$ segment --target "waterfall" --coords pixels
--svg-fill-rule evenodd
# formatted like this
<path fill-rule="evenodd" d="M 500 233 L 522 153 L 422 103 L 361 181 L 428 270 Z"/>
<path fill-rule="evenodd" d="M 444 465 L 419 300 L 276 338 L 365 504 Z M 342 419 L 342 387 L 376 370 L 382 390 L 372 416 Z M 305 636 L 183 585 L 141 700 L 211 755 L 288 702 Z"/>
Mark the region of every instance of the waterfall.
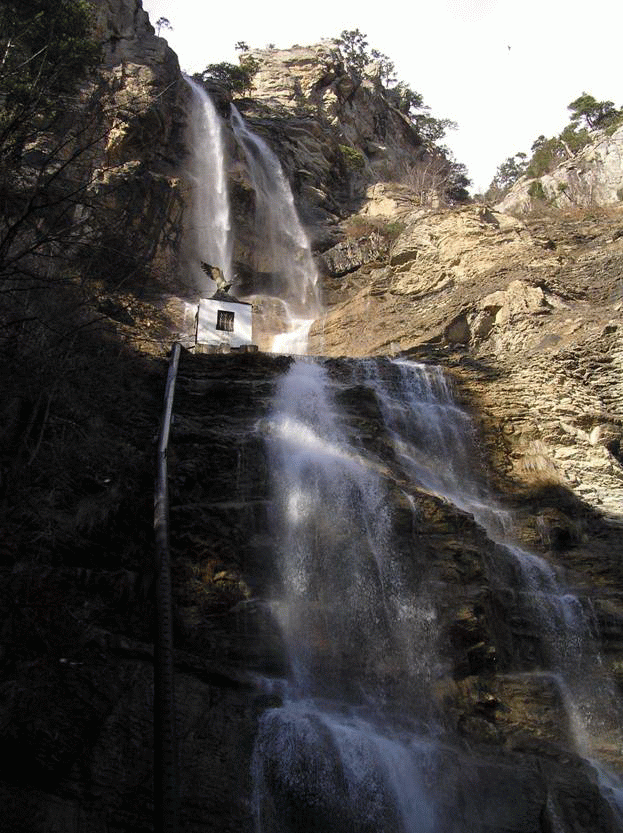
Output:
<path fill-rule="evenodd" d="M 308 240 L 297 214 L 292 193 L 278 159 L 265 142 L 250 130 L 235 107 L 231 105 L 231 121 L 233 133 L 244 154 L 255 195 L 255 253 L 257 258 L 253 286 L 242 287 L 234 279 L 232 259 L 233 247 L 232 222 L 227 183 L 227 162 L 224 124 L 205 90 L 187 77 L 193 98 L 192 114 L 188 126 L 188 145 L 192 149 L 187 170 L 192 186 L 190 218 L 186 228 L 185 246 L 188 268 L 197 286 L 205 287 L 207 279 L 200 266 L 201 260 L 221 268 L 227 282 L 236 284 L 236 290 L 262 307 L 263 327 L 272 337 L 270 348 L 273 352 L 306 354 L 309 328 L 321 311 L 317 272 Z"/>
<path fill-rule="evenodd" d="M 273 329 L 277 334 L 271 346 L 274 352 L 306 354 L 308 330 L 321 311 L 317 271 L 312 255 L 309 242 L 298 217 L 291 190 L 278 159 L 266 143 L 249 129 L 237 109 L 232 104 L 231 121 L 235 137 L 243 151 L 256 198 L 255 212 L 256 226 L 256 253 L 259 259 L 256 265 L 256 279 L 263 278 L 262 285 L 255 288 L 254 294 L 274 299 L 279 307 L 276 311 Z"/>
<path fill-rule="evenodd" d="M 413 732 L 413 721 L 426 726 L 431 720 L 428 691 L 434 663 L 434 612 L 427 599 L 414 598 L 392 534 L 388 489 L 375 465 L 351 444 L 344 430 L 326 369 L 320 363 L 297 361 L 279 385 L 272 414 L 265 427 L 272 473 L 274 514 L 271 524 L 276 541 L 280 579 L 273 606 L 287 645 L 292 673 L 284 692 L 285 704 L 262 715 L 253 763 L 258 831 L 326 831 L 338 829 L 387 830 L 433 833 L 435 821 L 429 787 L 432 745 Z M 385 713 L 386 701 L 406 715 L 410 730 Z"/>
<path fill-rule="evenodd" d="M 278 544 L 277 556 L 283 585 L 277 611 L 290 652 L 294 687 L 299 695 L 342 696 L 350 684 L 344 661 L 367 675 L 367 699 L 375 697 L 391 672 L 420 687 L 429 677 L 432 654 L 424 650 L 423 631 L 430 629 L 431 607 L 411 598 L 412 589 L 394 545 L 388 488 L 374 463 L 353 447 L 345 432 L 326 370 L 319 362 L 296 362 L 279 387 L 269 428 L 269 452 L 273 482 L 274 515 L 271 525 Z"/>
<path fill-rule="evenodd" d="M 322 833 L 339 830 L 399 833 L 476 833 L 503 828 L 489 826 L 484 808 L 461 820 L 447 805 L 469 806 L 469 782 L 447 777 L 448 755 L 439 739 L 441 731 L 432 704 L 434 683 L 445 672 L 436 641 L 437 604 L 421 581 L 417 541 L 409 553 L 400 548 L 394 532 L 388 469 L 349 429 L 343 404 L 354 387 L 359 401 L 375 402 L 393 451 L 393 463 L 399 471 L 398 480 L 432 494 L 472 515 L 491 540 L 490 584 L 513 596 L 518 608 L 540 633 L 541 651 L 525 673 L 547 675 L 557 683 L 580 753 L 593 755 L 601 729 L 617 734 L 618 705 L 591 636 L 590 610 L 562 585 L 549 563 L 519 548 L 512 540 L 512 517 L 490 495 L 471 419 L 456 403 L 441 369 L 403 361 L 373 360 L 352 361 L 338 372 L 331 364 L 299 359 L 281 380 L 270 417 L 263 423 L 271 472 L 274 540 L 279 571 L 272 604 L 287 646 L 291 675 L 283 685 L 283 704 L 265 711 L 260 720 L 252 763 L 256 833 Z M 602 794 L 617 812 L 623 791 L 618 781 L 601 772 Z M 562 829 L 552 802 L 547 800 L 550 827 Z M 454 795 L 441 795 L 443 777 Z"/>
<path fill-rule="evenodd" d="M 521 548 L 514 542 L 512 515 L 499 505 L 486 486 L 484 472 L 479 472 L 480 460 L 473 423 L 467 414 L 455 404 L 449 385 L 440 368 L 402 360 L 393 360 L 394 373 L 380 374 L 378 361 L 368 360 L 361 363 L 359 377 L 367 379 L 378 397 L 395 450 L 412 481 L 471 515 L 497 546 L 497 560 L 489 564 L 491 584 L 514 588 L 517 604 L 528 621 L 536 623 L 541 635 L 540 655 L 535 662 L 552 673 L 567 708 L 568 719 L 578 752 L 589 757 L 598 749 L 604 735 L 617 736 L 623 744 L 620 726 L 623 713 L 612 681 L 604 671 L 593 634 L 595 630 L 590 610 L 561 583 L 553 567 L 542 558 Z"/>
<path fill-rule="evenodd" d="M 201 260 L 220 268 L 229 284 L 233 279 L 232 254 L 233 245 L 232 226 L 227 181 L 224 125 L 210 98 L 203 88 L 189 78 L 184 77 L 192 91 L 193 104 L 188 127 L 188 146 L 191 150 L 188 168 L 188 173 L 192 186 L 190 220 L 186 228 L 186 256 L 191 274 L 198 287 L 205 287 L 208 279 L 200 267 Z"/>

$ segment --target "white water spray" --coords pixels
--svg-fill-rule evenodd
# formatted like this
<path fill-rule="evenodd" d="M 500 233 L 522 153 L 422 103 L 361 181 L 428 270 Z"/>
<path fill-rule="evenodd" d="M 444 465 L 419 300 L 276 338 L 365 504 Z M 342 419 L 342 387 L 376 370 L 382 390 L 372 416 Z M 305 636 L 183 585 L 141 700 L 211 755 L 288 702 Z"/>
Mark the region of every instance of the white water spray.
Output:
<path fill-rule="evenodd" d="M 307 339 L 311 324 L 319 317 L 321 309 L 317 270 L 313 259 L 309 242 L 298 217 L 291 190 L 278 159 L 266 143 L 249 129 L 236 108 L 232 104 L 231 119 L 234 134 L 244 153 L 256 197 L 256 238 L 258 242 L 258 257 L 256 272 L 263 285 L 257 287 L 257 296 L 275 298 L 283 309 L 277 314 L 272 352 L 305 354 L 307 350 Z"/>
<path fill-rule="evenodd" d="M 339 404 L 342 390 L 348 403 L 354 384 L 374 393 L 400 476 L 473 516 L 495 544 L 490 583 L 514 599 L 515 608 L 531 625 L 541 647 L 529 672 L 548 676 L 557 684 L 579 752 L 590 755 L 601 730 L 616 737 L 616 715 L 583 604 L 563 587 L 546 561 L 511 544 L 511 515 L 495 503 L 481 474 L 475 432 L 469 416 L 457 405 L 441 369 L 404 362 L 369 360 L 340 366 L 332 374 L 321 364 L 298 360 L 280 383 L 271 417 L 266 422 L 273 489 L 273 526 L 281 582 L 273 605 L 290 655 L 291 678 L 283 687 L 283 706 L 267 710 L 261 718 L 252 762 L 257 833 L 330 833 L 341 829 L 372 833 L 439 833 L 444 830 L 479 833 L 493 829 L 479 812 L 463 811 L 469 779 L 448 782 L 457 796 L 441 795 L 435 787 L 446 766 L 431 705 L 435 680 L 445 673 L 436 649 L 436 601 L 418 588 L 418 552 L 395 546 L 387 483 L 380 465 L 348 431 L 348 419 Z M 617 814 L 623 790 L 618 780 L 600 772 L 601 794 Z M 553 830 L 559 822 L 552 801 L 547 806 Z M 344 386 L 338 379 L 352 371 Z"/>
<path fill-rule="evenodd" d="M 410 703 L 409 718 L 426 724 L 430 717 L 430 686 L 435 650 L 421 635 L 430 628 L 431 606 L 414 597 L 393 539 L 388 489 L 375 464 L 349 442 L 326 369 L 319 363 L 298 360 L 281 381 L 271 417 L 266 424 L 274 494 L 272 519 L 281 584 L 274 606 L 288 650 L 291 674 L 283 708 L 268 710 L 261 719 L 253 763 L 258 832 L 344 829 L 402 831 L 406 833 L 433 833 L 436 825 L 429 791 L 431 744 L 397 729 L 394 721 L 385 714 L 385 703 Z"/>
<path fill-rule="evenodd" d="M 470 514 L 498 547 L 499 559 L 490 564 L 491 580 L 512 587 L 519 605 L 527 619 L 535 625 L 541 640 L 541 665 L 552 673 L 565 703 L 570 729 L 578 752 L 588 757 L 611 742 L 603 739 L 616 737 L 623 744 L 620 726 L 622 711 L 613 682 L 605 672 L 593 634 L 590 612 L 577 597 L 563 586 L 551 565 L 541 557 L 525 551 L 513 542 L 512 514 L 498 505 L 481 478 L 477 476 L 480 459 L 473 424 L 468 414 L 456 405 L 449 386 L 440 368 L 402 360 L 393 360 L 394 373 L 380 374 L 377 361 L 362 362 L 363 376 L 376 392 L 397 455 L 412 481 Z"/>
<path fill-rule="evenodd" d="M 186 77 L 186 81 L 191 88 L 193 97 L 192 113 L 188 127 L 188 145 L 191 150 L 188 173 L 192 186 L 190 220 L 186 229 L 186 255 L 191 273 L 198 287 L 205 287 L 209 281 L 199 265 L 201 261 L 220 268 L 226 280 L 231 283 L 233 279 L 232 257 L 233 243 L 231 216 L 227 182 L 225 133 L 223 122 L 209 96 L 199 84 Z"/>

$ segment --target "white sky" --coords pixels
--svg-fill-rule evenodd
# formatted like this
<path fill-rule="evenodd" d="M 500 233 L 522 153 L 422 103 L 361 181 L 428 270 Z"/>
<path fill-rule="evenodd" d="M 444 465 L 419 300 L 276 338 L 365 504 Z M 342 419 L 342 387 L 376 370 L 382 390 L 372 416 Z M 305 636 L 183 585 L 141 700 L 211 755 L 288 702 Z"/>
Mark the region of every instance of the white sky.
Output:
<path fill-rule="evenodd" d="M 292 0 L 233 0 L 216 4 L 192 0 L 142 0 L 153 25 L 160 16 L 168 18 L 174 30 L 161 32 L 178 55 L 182 69 L 192 72 L 203 69 L 207 64 L 223 61 L 238 62 L 234 44 L 242 39 L 252 48 L 262 48 L 271 43 L 282 49 L 294 44 L 307 45 L 339 35 L 342 30 L 357 28 L 367 35 L 369 45 L 388 55 L 395 64 L 398 78 L 423 95 L 434 116 L 452 118 L 460 129 L 448 133 L 445 142 L 467 167 L 476 192 L 486 189 L 499 163 L 519 150 L 529 153 L 533 140 L 542 133 L 549 137 L 560 131 L 568 121 L 567 105 L 584 91 L 623 106 L 623 64 L 622 59 L 623 3 L 619 0 L 518 0 L 433 0 L 388 6 L 378 0 L 309 0 L 297 3 Z"/>

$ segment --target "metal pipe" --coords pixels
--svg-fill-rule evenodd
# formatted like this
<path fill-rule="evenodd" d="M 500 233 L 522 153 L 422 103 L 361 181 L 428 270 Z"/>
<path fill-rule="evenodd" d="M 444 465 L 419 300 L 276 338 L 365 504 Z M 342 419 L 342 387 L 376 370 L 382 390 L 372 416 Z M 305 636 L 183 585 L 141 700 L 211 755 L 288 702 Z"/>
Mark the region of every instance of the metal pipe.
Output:
<path fill-rule="evenodd" d="M 157 451 L 157 466 L 154 503 L 156 623 L 154 662 L 154 830 L 158 833 L 178 833 L 179 787 L 176 721 L 173 633 L 173 605 L 172 596 L 168 521 L 169 517 L 167 454 L 176 378 L 181 348 L 179 343 L 175 343 L 172 350 L 165 392 L 163 413 Z"/>

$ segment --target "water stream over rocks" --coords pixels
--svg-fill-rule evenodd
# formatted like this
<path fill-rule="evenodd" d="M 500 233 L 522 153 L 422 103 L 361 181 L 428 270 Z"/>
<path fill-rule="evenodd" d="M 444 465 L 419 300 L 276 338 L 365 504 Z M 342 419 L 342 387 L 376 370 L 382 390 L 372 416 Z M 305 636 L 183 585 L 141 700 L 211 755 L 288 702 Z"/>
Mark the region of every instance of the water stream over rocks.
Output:
<path fill-rule="evenodd" d="M 278 159 L 267 143 L 252 131 L 232 103 L 230 122 L 233 135 L 242 151 L 255 195 L 255 286 L 252 294 L 242 293 L 246 299 L 262 306 L 263 323 L 272 336 L 270 349 L 276 353 L 306 354 L 309 329 L 321 311 L 317 271 L 307 236 L 298 217 L 292 192 Z M 201 260 L 222 269 L 226 281 L 237 286 L 232 259 L 235 234 L 232 224 L 227 179 L 229 163 L 225 131 L 226 125 L 202 86 L 187 78 L 194 101 L 188 128 L 188 143 L 192 150 L 188 166 L 192 197 L 186 232 L 186 255 L 189 270 L 197 286 L 206 286 L 206 278 L 201 269 Z"/>
<path fill-rule="evenodd" d="M 255 213 L 256 223 L 255 238 L 262 256 L 262 263 L 258 265 L 257 272 L 267 271 L 259 295 L 279 301 L 283 331 L 275 337 L 272 346 L 273 352 L 297 354 L 306 354 L 308 333 L 312 323 L 320 314 L 318 275 L 307 236 L 298 217 L 292 192 L 278 159 L 265 141 L 252 132 L 234 105 L 231 106 L 231 123 L 235 137 L 243 151 L 256 198 Z"/>
<path fill-rule="evenodd" d="M 231 283 L 233 279 L 232 255 L 233 247 L 232 223 L 227 178 L 227 165 L 224 124 L 212 101 L 201 85 L 186 76 L 186 81 L 192 90 L 193 102 L 188 129 L 188 143 L 192 150 L 188 164 L 188 174 L 190 179 L 192 200 L 189 221 L 186 228 L 186 255 L 192 276 L 197 286 L 202 287 L 206 285 L 207 279 L 200 266 L 201 260 L 222 269 L 226 281 Z"/>
<path fill-rule="evenodd" d="M 564 706 L 570 743 L 583 757 L 598 757 L 608 745 L 622 747 L 620 704 L 597 651 L 591 605 L 568 590 L 554 566 L 516 544 L 512 515 L 491 495 L 472 420 L 456 403 L 442 368 L 400 360 L 329 361 L 298 359 L 279 380 L 269 416 L 260 422 L 267 450 L 271 497 L 269 523 L 277 569 L 270 605 L 283 637 L 290 669 L 286 680 L 265 679 L 261 684 L 279 699 L 261 715 L 252 758 L 253 806 L 257 833 L 328 833 L 336 830 L 399 833 L 546 833 L 575 830 L 558 798 L 542 794 L 543 784 L 530 769 L 518 777 L 519 793 L 508 797 L 503 764 L 494 772 L 449 735 L 439 708 L 438 682 L 448 671 L 439 636 L 444 600 L 424 577 L 424 556 L 414 535 L 409 549 L 395 530 L 396 500 L 401 500 L 416 529 L 420 498 L 429 497 L 474 520 L 487 542 L 485 564 L 489 588 L 514 634 L 526 632 L 513 673 L 551 682 Z M 292 193 L 276 156 L 231 107 L 231 127 L 244 156 L 255 195 L 256 236 L 261 251 L 256 301 L 274 304 L 273 352 L 305 354 L 310 323 L 320 314 L 318 278 L 308 241 L 297 216 Z M 206 117 L 196 136 L 216 148 L 210 175 L 194 200 L 195 251 L 231 263 L 230 220 L 221 198 L 224 148 L 219 131 L 207 126 L 214 114 L 197 90 Z M 598 807 L 604 831 L 623 830 L 620 815 L 622 789 L 619 781 L 597 765 L 594 778 L 610 808 Z M 214 215 L 214 228 L 202 238 L 200 216 Z M 348 416 L 348 398 L 372 419 Z M 488 799 L 473 796 L 476 785 Z"/>
<path fill-rule="evenodd" d="M 265 424 L 274 501 L 273 529 L 280 579 L 272 605 L 288 649 L 291 672 L 282 689 L 283 705 L 263 713 L 253 759 L 254 796 L 257 831 L 337 830 L 406 831 L 417 833 L 488 830 L 485 814 L 449 823 L 437 785 L 445 754 L 441 728 L 432 705 L 432 688 L 442 669 L 435 633 L 440 601 L 419 585 L 414 554 L 401 551 L 394 533 L 389 485 L 383 463 L 348 430 L 340 402 L 344 386 L 321 361 L 298 360 L 280 382 L 269 421 Z M 562 585 L 551 565 L 512 542 L 512 516 L 489 495 L 471 419 L 455 402 L 441 368 L 402 361 L 366 360 L 348 362 L 350 377 L 346 382 L 363 400 L 373 395 L 392 447 L 394 476 L 472 516 L 494 544 L 488 579 L 517 615 L 531 621 L 540 635 L 523 673 L 547 676 L 554 683 L 565 706 L 572 738 L 580 755 L 595 755 L 604 739 L 618 737 L 620 711 L 613 687 L 602 669 L 587 606 Z M 616 809 L 619 793 L 616 781 L 602 792 Z M 466 783 L 454 783 L 456 806 L 465 801 Z M 549 822 L 556 829 L 554 809 Z"/>

